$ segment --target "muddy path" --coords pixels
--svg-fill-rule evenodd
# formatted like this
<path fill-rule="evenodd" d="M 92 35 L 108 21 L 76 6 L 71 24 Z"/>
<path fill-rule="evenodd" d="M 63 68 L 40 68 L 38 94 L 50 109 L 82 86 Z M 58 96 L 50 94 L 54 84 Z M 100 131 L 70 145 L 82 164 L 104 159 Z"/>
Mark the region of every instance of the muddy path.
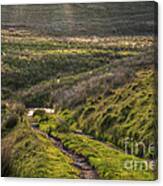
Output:
<path fill-rule="evenodd" d="M 58 137 L 52 136 L 40 130 L 39 129 L 39 128 L 34 125 L 31 125 L 32 129 L 36 131 L 38 133 L 52 141 L 55 146 L 60 149 L 60 151 L 73 159 L 73 161 L 72 165 L 76 167 L 80 170 L 80 175 L 78 176 L 82 179 L 98 179 L 98 175 L 96 171 L 89 163 L 87 159 L 87 158 L 80 154 L 77 154 L 73 151 L 72 150 L 65 147 L 62 142 Z"/>

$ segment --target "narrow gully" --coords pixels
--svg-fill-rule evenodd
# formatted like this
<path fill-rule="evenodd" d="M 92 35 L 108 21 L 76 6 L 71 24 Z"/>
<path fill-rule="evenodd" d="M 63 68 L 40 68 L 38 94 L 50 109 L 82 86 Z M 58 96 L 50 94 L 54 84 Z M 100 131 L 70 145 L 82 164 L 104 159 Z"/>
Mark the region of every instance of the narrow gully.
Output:
<path fill-rule="evenodd" d="M 32 125 L 32 129 L 33 129 L 43 136 L 47 138 L 52 141 L 55 146 L 60 149 L 61 152 L 67 155 L 73 159 L 73 161 L 72 165 L 76 167 L 80 170 L 80 175 L 78 176 L 82 179 L 98 179 L 98 175 L 96 171 L 89 163 L 86 157 L 80 154 L 75 153 L 75 152 L 70 149 L 66 148 L 62 142 L 61 139 L 55 136 L 49 135 L 46 133 L 40 130 L 39 129 L 36 125 Z"/>

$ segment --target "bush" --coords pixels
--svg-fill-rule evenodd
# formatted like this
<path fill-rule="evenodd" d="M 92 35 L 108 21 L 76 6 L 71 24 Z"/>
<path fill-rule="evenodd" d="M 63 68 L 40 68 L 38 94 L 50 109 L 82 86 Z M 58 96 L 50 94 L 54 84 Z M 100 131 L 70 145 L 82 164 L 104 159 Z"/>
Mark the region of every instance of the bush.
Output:
<path fill-rule="evenodd" d="M 25 106 L 23 104 L 19 103 L 14 103 L 16 104 L 13 104 L 12 108 L 13 112 L 14 112 L 20 116 L 24 116 L 23 115 L 25 111 Z"/>
<path fill-rule="evenodd" d="M 5 123 L 5 127 L 11 129 L 15 127 L 18 122 L 18 116 L 15 114 L 10 114 L 7 118 L 7 119 Z"/>
<path fill-rule="evenodd" d="M 37 116 L 35 115 L 41 116 L 45 115 L 46 112 L 43 110 L 39 109 L 35 111 L 34 110 L 33 116 Z"/>

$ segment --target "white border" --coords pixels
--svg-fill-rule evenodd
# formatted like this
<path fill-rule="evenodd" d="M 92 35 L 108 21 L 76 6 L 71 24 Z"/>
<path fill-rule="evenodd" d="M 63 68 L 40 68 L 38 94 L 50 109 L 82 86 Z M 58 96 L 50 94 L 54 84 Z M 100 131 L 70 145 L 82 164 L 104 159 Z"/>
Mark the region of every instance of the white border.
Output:
<path fill-rule="evenodd" d="M 162 25 L 160 20 L 163 20 L 163 0 L 156 0 L 159 4 L 159 44 L 158 42 L 159 50 L 159 57 L 158 55 L 159 63 L 159 68 L 158 72 L 159 76 L 159 87 L 158 91 L 159 99 L 159 109 L 158 107 L 159 115 L 159 167 L 159 179 L 160 180 L 148 182 L 150 181 L 141 182 L 143 181 L 126 181 L 98 180 L 70 180 L 62 179 L 64 180 L 58 179 L 35 179 L 29 178 L 31 179 L 23 178 L 0 178 L 0 185 L 4 184 L 8 186 L 10 185 L 15 186 L 26 186 L 31 185 L 40 186 L 44 186 L 48 184 L 48 186 L 56 185 L 59 186 L 75 186 L 77 185 L 82 186 L 83 184 L 86 186 L 92 186 L 96 185 L 97 186 L 116 185 L 125 185 L 127 184 L 128 186 L 137 185 L 143 186 L 147 185 L 151 186 L 158 185 L 163 185 L 163 163 L 162 159 L 163 155 L 163 150 L 161 147 L 161 142 L 163 142 L 163 114 L 161 114 L 161 111 L 163 111 L 163 100 L 161 96 L 162 94 L 163 96 L 163 83 L 161 83 L 161 80 L 163 80 L 163 52 L 161 52 L 163 49 L 163 38 L 161 34 L 162 32 L 163 34 L 163 25 Z M 43 4 L 66 3 L 72 3 L 103 2 L 117 2 L 117 0 L 86 0 L 22 0 L 1 0 L 0 4 L 2 5 L 7 4 Z M 127 2 L 124 0 L 118 0 L 118 2 Z M 132 1 L 134 0 L 129 0 Z"/>

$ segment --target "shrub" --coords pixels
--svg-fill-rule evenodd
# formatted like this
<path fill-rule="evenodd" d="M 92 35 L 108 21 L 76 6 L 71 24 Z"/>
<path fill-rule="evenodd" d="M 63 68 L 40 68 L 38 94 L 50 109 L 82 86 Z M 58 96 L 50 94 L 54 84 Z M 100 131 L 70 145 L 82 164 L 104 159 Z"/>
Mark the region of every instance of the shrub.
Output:
<path fill-rule="evenodd" d="M 14 112 L 20 116 L 22 116 L 24 114 L 25 110 L 25 106 L 23 104 L 19 103 L 14 103 L 16 104 L 13 104 L 12 108 L 13 112 Z"/>
<path fill-rule="evenodd" d="M 35 115 L 41 116 L 45 115 L 45 111 L 40 109 L 36 110 L 35 110 L 33 114 L 33 116 L 37 116 Z"/>
<path fill-rule="evenodd" d="M 7 119 L 5 123 L 5 127 L 11 129 L 15 127 L 18 122 L 18 116 L 15 114 L 10 114 L 7 118 Z"/>

